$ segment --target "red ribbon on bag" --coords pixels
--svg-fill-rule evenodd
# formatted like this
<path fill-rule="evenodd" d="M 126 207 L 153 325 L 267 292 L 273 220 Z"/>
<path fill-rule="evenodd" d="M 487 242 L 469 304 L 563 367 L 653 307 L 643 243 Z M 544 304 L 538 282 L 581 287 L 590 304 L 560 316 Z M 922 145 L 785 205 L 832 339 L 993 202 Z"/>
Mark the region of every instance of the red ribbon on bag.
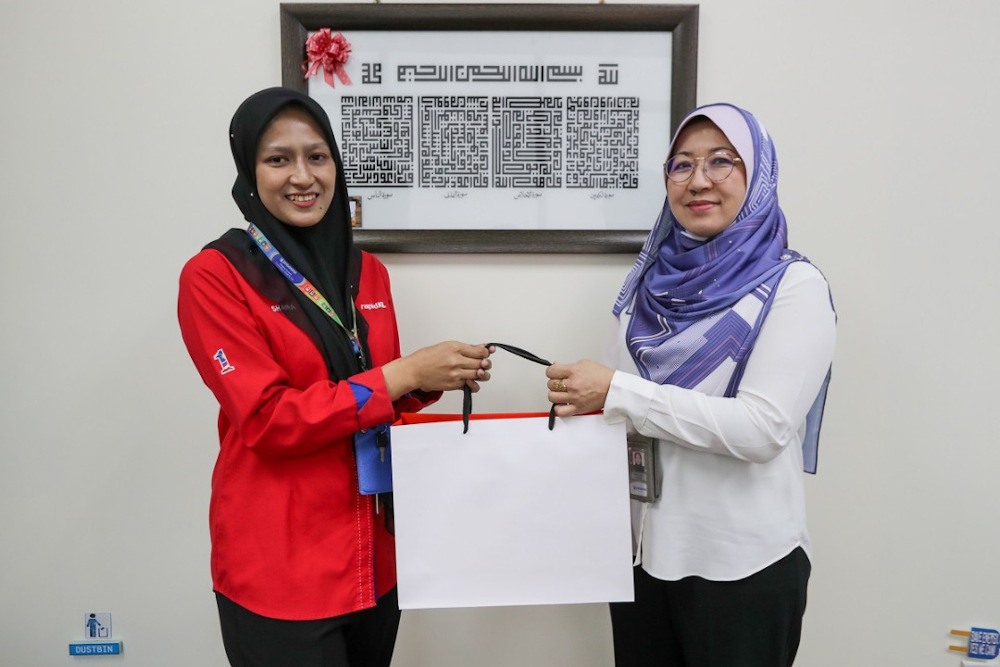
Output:
<path fill-rule="evenodd" d="M 348 61 L 351 51 L 351 45 L 340 32 L 333 34 L 330 28 L 323 28 L 310 35 L 306 42 L 307 61 L 303 63 L 302 68 L 305 73 L 305 78 L 309 78 L 317 73 L 319 69 L 323 69 L 324 78 L 328 85 L 335 88 L 335 73 L 343 85 L 350 85 L 351 81 L 344 68 L 344 64 Z"/>
<path fill-rule="evenodd" d="M 461 421 L 464 417 L 459 414 L 421 413 L 401 413 L 399 419 L 392 424 L 395 426 L 452 421 Z M 526 413 L 493 413 L 470 415 L 468 419 L 475 420 L 505 419 L 520 418 L 540 418 L 549 416 L 548 412 L 530 412 Z"/>

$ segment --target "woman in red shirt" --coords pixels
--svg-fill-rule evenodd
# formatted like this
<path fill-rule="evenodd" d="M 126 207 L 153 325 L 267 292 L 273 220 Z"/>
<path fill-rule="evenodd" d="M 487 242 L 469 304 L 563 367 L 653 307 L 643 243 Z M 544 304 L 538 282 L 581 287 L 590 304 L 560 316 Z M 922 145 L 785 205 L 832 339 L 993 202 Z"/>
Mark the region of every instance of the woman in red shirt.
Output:
<path fill-rule="evenodd" d="M 327 115 L 313 99 L 289 89 L 271 88 L 247 98 L 233 117 L 229 136 L 238 174 L 232 193 L 250 228 L 232 229 L 188 261 L 180 277 L 178 314 L 184 342 L 201 376 L 221 405 L 218 424 L 221 446 L 212 479 L 210 518 L 213 581 L 227 654 L 233 667 L 279 665 L 389 666 L 399 620 L 395 594 L 395 555 L 391 519 L 391 494 L 369 495 L 360 491 L 354 446 L 376 446 L 384 454 L 389 426 L 401 412 L 414 412 L 438 399 L 441 391 L 470 387 L 489 379 L 489 351 L 481 345 L 444 342 L 401 357 L 388 273 L 380 260 L 353 247 L 346 185 L 340 156 Z"/>

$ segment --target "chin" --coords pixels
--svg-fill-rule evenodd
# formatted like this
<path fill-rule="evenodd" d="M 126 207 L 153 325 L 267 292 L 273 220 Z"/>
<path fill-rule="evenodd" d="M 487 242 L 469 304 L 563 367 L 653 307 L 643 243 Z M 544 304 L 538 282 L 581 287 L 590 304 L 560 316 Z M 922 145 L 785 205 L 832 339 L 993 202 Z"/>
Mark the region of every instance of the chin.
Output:
<path fill-rule="evenodd" d="M 314 226 L 318 224 L 322 218 L 312 219 L 305 219 L 292 217 L 290 218 L 281 219 L 283 223 L 289 226 L 301 228 L 306 228 Z"/>
<path fill-rule="evenodd" d="M 686 224 L 681 221 L 681 227 L 688 233 L 694 236 L 706 239 L 713 237 L 722 231 L 725 227 L 712 224 L 707 224 L 703 223 L 697 224 Z"/>

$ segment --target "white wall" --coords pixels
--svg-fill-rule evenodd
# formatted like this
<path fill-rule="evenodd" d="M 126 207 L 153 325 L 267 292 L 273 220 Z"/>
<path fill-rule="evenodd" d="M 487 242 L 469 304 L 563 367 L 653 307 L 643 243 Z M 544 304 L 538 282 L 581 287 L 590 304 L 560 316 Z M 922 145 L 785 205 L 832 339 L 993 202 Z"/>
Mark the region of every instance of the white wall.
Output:
<path fill-rule="evenodd" d="M 224 665 L 208 571 L 207 503 L 215 443 L 215 404 L 186 357 L 174 318 L 176 276 L 184 260 L 241 218 L 228 193 L 234 175 L 225 134 L 231 112 L 248 93 L 280 82 L 277 0 L 0 0 L 0 226 L 4 247 L 0 276 L 0 664 L 23 666 L 71 665 L 66 644 L 81 637 L 84 612 L 112 611 L 125 656 L 87 660 L 147 667 Z M 995 0 L 843 0 L 836 2 L 704 0 L 700 14 L 699 102 L 729 100 L 755 111 L 774 135 L 782 166 L 781 195 L 793 246 L 811 257 L 831 279 L 840 320 L 839 344 L 821 451 L 820 476 L 807 480 L 816 560 L 799 665 L 958 666 L 961 656 L 947 651 L 951 628 L 1000 627 L 996 573 L 1000 456 L 995 425 L 997 241 L 997 125 L 1000 4 Z M 599 354 L 611 302 L 632 259 L 624 256 L 384 256 L 394 281 L 405 351 L 444 338 L 501 339 L 562 361 Z M 609 626 L 603 605 L 552 608 L 432 611 L 404 614 L 396 666 L 611 665 Z M 545 390 L 525 391 L 518 359 L 497 357 L 498 377 L 477 400 L 477 410 L 537 410 Z"/>

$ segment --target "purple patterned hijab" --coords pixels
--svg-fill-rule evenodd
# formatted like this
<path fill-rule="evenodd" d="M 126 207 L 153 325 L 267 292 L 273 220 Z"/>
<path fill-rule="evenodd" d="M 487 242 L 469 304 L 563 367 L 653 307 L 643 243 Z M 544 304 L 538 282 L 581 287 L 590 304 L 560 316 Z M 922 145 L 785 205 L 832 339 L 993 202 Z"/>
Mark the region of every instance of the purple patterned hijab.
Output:
<path fill-rule="evenodd" d="M 613 310 L 616 317 L 632 303 L 632 316 L 626 332 L 626 342 L 642 377 L 656 382 L 693 389 L 727 360 L 736 362 L 724 396 L 735 396 L 742 373 L 784 271 L 794 261 L 808 261 L 787 247 L 786 223 L 776 197 L 778 166 L 772 141 L 762 125 L 749 112 L 728 104 L 712 104 L 695 109 L 680 124 L 671 144 L 670 155 L 681 131 L 692 119 L 707 117 L 728 137 L 747 167 L 747 192 L 741 208 L 729 228 L 703 242 L 685 233 L 665 201 L 659 217 L 622 288 Z M 762 302 L 754 322 L 749 322 L 734 311 L 735 304 L 751 293 Z M 815 472 L 815 441 L 818 437 L 818 421 L 807 428 L 806 469 Z M 826 382 L 818 398 L 820 416 L 826 392 Z"/>

